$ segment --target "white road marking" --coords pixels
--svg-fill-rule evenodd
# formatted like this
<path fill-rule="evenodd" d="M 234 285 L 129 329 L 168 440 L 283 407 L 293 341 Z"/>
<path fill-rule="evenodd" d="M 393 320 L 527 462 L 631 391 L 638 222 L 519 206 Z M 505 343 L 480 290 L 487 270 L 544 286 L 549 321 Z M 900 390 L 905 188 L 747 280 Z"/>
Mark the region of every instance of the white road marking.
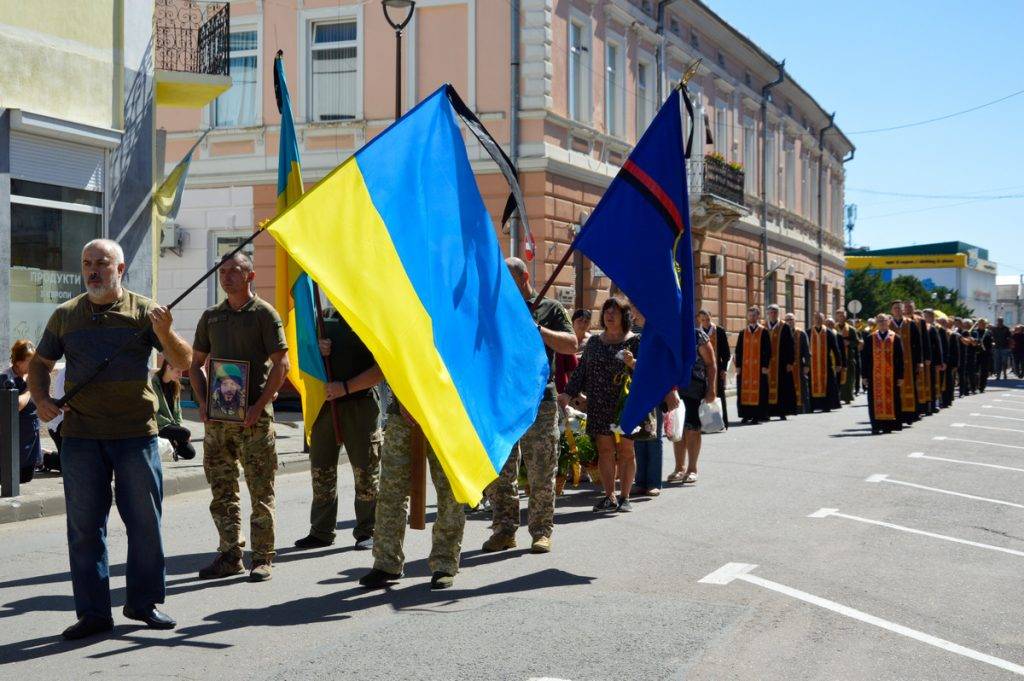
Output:
<path fill-rule="evenodd" d="M 865 479 L 865 482 L 874 483 L 884 482 L 894 484 L 961 497 L 1001 505 L 1024 509 L 1024 505 L 1002 500 L 989 498 L 932 487 L 917 484 L 888 478 L 888 474 L 874 474 Z"/>
<path fill-rule="evenodd" d="M 1020 422 L 1024 422 L 1024 418 L 1005 416 L 1001 415 L 989 414 L 975 413 L 971 413 L 970 416 L 975 417 L 983 417 L 997 419 L 1016 421 Z"/>
<path fill-rule="evenodd" d="M 952 441 L 976 444 L 1015 449 L 1020 450 L 1024 450 L 1024 446 L 1020 446 L 982 441 L 978 441 L 967 439 L 955 438 L 943 436 L 935 436 L 932 440 L 945 441 Z"/>
<path fill-rule="evenodd" d="M 993 464 L 940 457 L 930 456 L 920 452 L 915 452 L 908 455 L 909 458 L 924 459 L 938 461 L 980 466 L 1004 470 L 1019 472 L 1024 472 L 1024 468 L 1017 468 Z"/>
<path fill-rule="evenodd" d="M 1020 433 L 1024 433 L 1024 430 L 1018 429 L 1003 428 L 965 423 L 952 423 L 950 427 L 959 428 L 963 428 L 967 427 L 1008 432 Z"/>
<path fill-rule="evenodd" d="M 1021 557 L 1024 557 L 1024 551 L 1020 551 L 939 534 L 908 527 L 862 517 L 850 515 L 838 512 L 838 509 L 823 508 L 809 515 L 808 518 L 815 518 L 838 517 L 918 535 L 925 536 L 951 542 L 999 552 Z"/>
<path fill-rule="evenodd" d="M 1020 413 L 1024 413 L 1024 409 L 1021 409 L 1009 407 L 1004 407 L 989 405 L 982 405 L 982 409 L 995 409 L 999 410 L 1016 412 Z M 998 402 L 1000 400 L 995 400 Z"/>
<path fill-rule="evenodd" d="M 1019 665 L 904 626 L 880 618 L 832 601 L 750 574 L 757 565 L 738 563 L 729 563 L 699 581 L 706 584 L 726 585 L 735 580 L 743 581 L 790 597 L 923 643 L 980 662 L 1020 675 L 1024 675 L 1024 666 Z"/>

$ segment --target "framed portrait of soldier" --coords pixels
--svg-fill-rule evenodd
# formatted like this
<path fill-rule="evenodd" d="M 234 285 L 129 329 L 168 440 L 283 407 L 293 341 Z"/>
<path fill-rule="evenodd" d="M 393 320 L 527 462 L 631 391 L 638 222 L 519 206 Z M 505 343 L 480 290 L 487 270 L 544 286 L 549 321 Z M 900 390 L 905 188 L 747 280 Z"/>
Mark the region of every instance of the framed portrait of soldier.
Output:
<path fill-rule="evenodd" d="M 249 361 L 210 358 L 208 387 L 208 416 L 209 420 L 239 423 L 244 421 L 248 406 L 248 389 Z"/>

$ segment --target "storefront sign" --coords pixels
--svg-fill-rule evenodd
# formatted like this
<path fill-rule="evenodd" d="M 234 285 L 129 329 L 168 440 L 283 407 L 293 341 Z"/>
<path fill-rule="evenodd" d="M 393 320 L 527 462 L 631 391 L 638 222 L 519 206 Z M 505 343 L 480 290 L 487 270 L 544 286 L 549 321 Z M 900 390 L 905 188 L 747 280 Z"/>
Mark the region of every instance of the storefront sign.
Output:
<path fill-rule="evenodd" d="M 968 267 L 968 255 L 959 253 L 957 254 L 927 255 L 868 256 L 846 256 L 846 263 L 847 269 L 854 270 L 918 269 L 937 268 L 957 268 Z"/>

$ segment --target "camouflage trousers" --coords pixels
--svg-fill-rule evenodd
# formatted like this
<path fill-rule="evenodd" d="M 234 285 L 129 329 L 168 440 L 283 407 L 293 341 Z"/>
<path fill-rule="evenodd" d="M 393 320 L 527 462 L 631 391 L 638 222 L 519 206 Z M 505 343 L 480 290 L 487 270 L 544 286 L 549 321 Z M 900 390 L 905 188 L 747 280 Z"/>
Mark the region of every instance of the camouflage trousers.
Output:
<path fill-rule="evenodd" d="M 402 416 L 391 414 L 388 419 L 381 456 L 380 490 L 377 503 L 373 554 L 375 568 L 391 573 L 402 573 L 405 561 L 403 543 L 408 519 L 411 469 L 411 441 L 412 427 Z M 437 499 L 437 515 L 432 528 L 432 546 L 428 564 L 431 572 L 442 572 L 453 575 L 457 573 L 465 522 L 463 506 L 456 501 L 445 473 L 426 440 L 424 447 Z"/>
<path fill-rule="evenodd" d="M 542 401 L 534 422 L 516 445 L 497 479 L 489 485 L 485 493 L 491 501 L 493 512 L 492 530 L 513 535 L 520 525 L 520 506 L 518 490 L 520 455 L 526 468 L 530 490 L 528 512 L 528 526 L 532 538 L 548 537 L 552 535 L 555 498 L 554 489 L 554 480 L 557 470 L 559 434 L 557 404 L 553 401 Z"/>
<path fill-rule="evenodd" d="M 204 470 L 212 491 L 211 514 L 219 534 L 219 552 L 234 551 L 240 553 L 245 544 L 241 528 L 241 514 L 239 490 L 239 464 L 243 470 L 251 501 L 250 531 L 252 556 L 256 559 L 272 559 L 274 554 L 275 492 L 275 478 L 277 463 L 275 436 L 269 416 L 262 416 L 254 426 L 248 428 L 236 423 L 207 422 L 204 443 Z"/>
<path fill-rule="evenodd" d="M 372 537 L 374 532 L 374 517 L 379 484 L 380 452 L 384 434 L 379 425 L 380 410 L 378 400 L 369 396 L 338 403 L 339 419 L 343 434 L 343 444 L 352 468 L 354 483 L 354 508 L 356 523 L 352 532 L 356 539 Z M 335 436 L 331 407 L 328 402 L 321 409 L 311 431 L 310 454 L 312 489 L 312 502 L 310 514 L 311 536 L 326 541 L 334 541 L 338 509 L 338 491 L 337 484 L 340 449 Z"/>

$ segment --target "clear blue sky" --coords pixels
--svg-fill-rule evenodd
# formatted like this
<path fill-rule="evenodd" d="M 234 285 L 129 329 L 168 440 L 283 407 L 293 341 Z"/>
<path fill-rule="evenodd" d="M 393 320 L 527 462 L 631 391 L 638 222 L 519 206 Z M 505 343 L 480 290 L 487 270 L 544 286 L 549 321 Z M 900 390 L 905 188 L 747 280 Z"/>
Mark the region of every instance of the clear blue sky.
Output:
<path fill-rule="evenodd" d="M 1024 198 L 978 201 L 906 198 L 868 193 L 862 190 L 957 196 L 1024 195 L 1024 94 L 975 112 L 932 124 L 891 132 L 856 135 L 852 132 L 915 122 L 970 108 L 1024 89 L 1024 3 L 1019 0 L 901 0 L 846 2 L 794 0 L 766 3 L 743 0 L 706 0 L 711 8 L 777 59 L 787 59 L 787 71 L 827 110 L 837 110 L 836 122 L 857 146 L 856 159 L 847 165 L 846 202 L 858 205 L 858 219 L 853 235 L 854 244 L 879 248 L 958 239 L 987 249 L 1003 275 L 1024 273 Z"/>

